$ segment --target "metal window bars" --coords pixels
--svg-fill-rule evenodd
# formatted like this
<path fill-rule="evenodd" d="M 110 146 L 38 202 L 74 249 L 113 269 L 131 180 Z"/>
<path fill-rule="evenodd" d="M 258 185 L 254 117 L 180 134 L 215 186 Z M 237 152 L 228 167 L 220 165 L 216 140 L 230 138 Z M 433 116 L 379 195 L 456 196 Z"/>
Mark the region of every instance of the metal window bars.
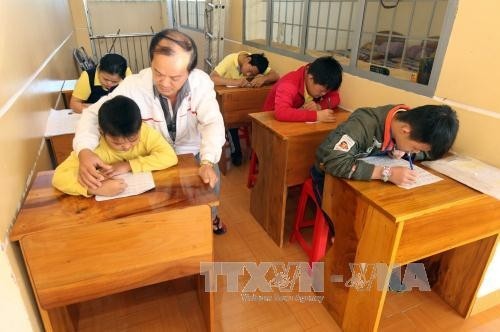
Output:
<path fill-rule="evenodd" d="M 149 46 L 151 39 L 154 35 L 154 32 L 151 27 L 152 33 L 139 33 L 119 34 L 120 30 L 115 34 L 110 34 L 94 36 L 90 36 L 94 58 L 98 61 L 104 55 L 108 53 L 116 53 L 124 56 L 127 60 L 129 68 L 135 73 L 150 66 L 149 50 Z"/>

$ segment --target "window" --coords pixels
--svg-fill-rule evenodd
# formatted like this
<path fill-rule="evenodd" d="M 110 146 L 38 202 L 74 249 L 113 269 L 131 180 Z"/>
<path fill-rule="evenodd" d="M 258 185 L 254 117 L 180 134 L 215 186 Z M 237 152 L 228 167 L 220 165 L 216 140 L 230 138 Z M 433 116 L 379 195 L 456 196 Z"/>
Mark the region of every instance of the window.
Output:
<path fill-rule="evenodd" d="M 181 0 L 177 1 L 179 17 L 179 22 L 181 27 L 185 28 L 189 28 L 199 30 L 204 30 L 204 18 L 205 0 Z"/>
<path fill-rule="evenodd" d="M 346 72 L 400 88 L 431 96 L 434 92 L 457 5 L 457 0 L 245 0 L 244 9 L 244 43 L 307 61 L 326 55 L 333 55 L 343 66 Z"/>

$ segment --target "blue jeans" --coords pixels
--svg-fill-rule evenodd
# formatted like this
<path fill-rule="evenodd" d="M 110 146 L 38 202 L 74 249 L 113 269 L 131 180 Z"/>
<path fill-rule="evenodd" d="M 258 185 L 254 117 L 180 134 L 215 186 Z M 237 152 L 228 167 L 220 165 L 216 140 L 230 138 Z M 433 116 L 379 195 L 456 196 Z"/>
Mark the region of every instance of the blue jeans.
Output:
<path fill-rule="evenodd" d="M 218 199 L 220 196 L 221 176 L 220 170 L 218 164 L 219 163 L 215 163 L 213 167 L 218 179 L 219 180 L 215 183 L 214 192 Z M 218 213 L 218 211 L 217 207 L 211 207 L 211 219 L 214 220 Z M 195 155 L 195 157 L 199 164 L 200 160 L 200 156 L 199 153 Z"/>

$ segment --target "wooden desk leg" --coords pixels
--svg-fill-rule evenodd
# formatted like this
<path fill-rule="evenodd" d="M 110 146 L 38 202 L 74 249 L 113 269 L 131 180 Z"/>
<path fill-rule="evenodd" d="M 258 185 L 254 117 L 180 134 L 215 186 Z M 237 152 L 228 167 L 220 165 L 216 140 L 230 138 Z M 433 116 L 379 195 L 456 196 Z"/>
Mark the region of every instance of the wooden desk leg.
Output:
<path fill-rule="evenodd" d="M 480 285 L 487 266 L 493 255 L 495 244 L 499 234 L 444 252 L 441 261 L 438 274 L 438 280 L 433 290 L 440 295 L 442 299 L 446 302 L 465 318 L 469 317 Z"/>
<path fill-rule="evenodd" d="M 396 224 L 357 196 L 344 182 L 337 180 L 325 182 L 324 194 L 334 193 L 335 197 L 330 194 L 324 196 L 323 208 L 332 216 L 336 231 L 334 244 L 325 257 L 325 298 L 324 305 L 344 331 L 377 331 L 388 287 L 390 272 L 394 264 L 395 253 L 403 225 Z M 364 271 L 357 265 L 352 269 L 360 274 L 351 272 L 351 263 L 368 263 Z M 374 263 L 387 263 L 387 269 L 377 269 Z"/>
<path fill-rule="evenodd" d="M 78 327 L 78 323 L 77 312 L 72 311 L 69 307 L 61 307 L 59 308 L 51 309 L 47 311 L 48 316 L 50 320 L 50 329 L 46 326 L 44 320 L 44 326 L 47 331 L 52 331 L 57 332 L 59 331 L 64 332 L 68 332 L 77 331 Z"/>
<path fill-rule="evenodd" d="M 209 276 L 203 275 L 197 275 L 197 288 L 198 300 L 204 316 L 206 327 L 207 325 L 207 331 L 214 332 L 214 292 L 205 292 L 205 279 Z"/>
<path fill-rule="evenodd" d="M 259 170 L 256 183 L 251 192 L 250 207 L 250 211 L 254 217 L 261 225 L 278 246 L 282 247 L 283 243 L 285 213 L 287 194 L 286 176 L 287 154 L 287 142 L 280 139 L 269 130 L 254 122 L 253 127 L 252 144 L 257 155 L 259 163 Z"/>

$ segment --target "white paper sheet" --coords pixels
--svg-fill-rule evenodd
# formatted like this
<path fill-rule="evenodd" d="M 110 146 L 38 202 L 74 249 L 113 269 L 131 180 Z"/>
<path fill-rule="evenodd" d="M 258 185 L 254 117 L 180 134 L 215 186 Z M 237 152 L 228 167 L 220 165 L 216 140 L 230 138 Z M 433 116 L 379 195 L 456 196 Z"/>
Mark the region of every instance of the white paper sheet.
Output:
<path fill-rule="evenodd" d="M 76 129 L 77 122 L 79 121 L 81 114 L 75 113 L 70 109 L 58 110 L 51 109 L 49 115 L 46 128 L 45 137 L 49 137 L 54 136 L 75 133 Z"/>
<path fill-rule="evenodd" d="M 471 157 L 459 155 L 454 155 L 439 160 L 422 162 L 427 166 L 456 180 L 470 187 L 493 197 L 500 200 L 500 169 L 497 168 L 484 163 Z"/>
<path fill-rule="evenodd" d="M 406 189 L 410 189 L 440 181 L 443 179 L 415 165 L 413 165 L 413 169 L 418 173 L 417 181 L 412 184 L 398 185 L 400 187 Z M 389 157 L 383 156 L 381 157 L 370 157 L 362 158 L 365 162 L 379 166 L 388 166 L 393 167 L 400 166 L 409 167 L 409 162 L 403 159 L 393 159 Z"/>
<path fill-rule="evenodd" d="M 115 196 L 102 196 L 96 195 L 95 197 L 96 201 L 101 201 L 119 198 L 124 197 L 132 196 L 140 194 L 149 190 L 155 188 L 154 180 L 151 172 L 143 172 L 139 173 L 134 173 L 136 174 L 128 173 L 122 174 L 116 177 L 124 179 L 127 184 L 127 188 L 121 193 Z"/>

